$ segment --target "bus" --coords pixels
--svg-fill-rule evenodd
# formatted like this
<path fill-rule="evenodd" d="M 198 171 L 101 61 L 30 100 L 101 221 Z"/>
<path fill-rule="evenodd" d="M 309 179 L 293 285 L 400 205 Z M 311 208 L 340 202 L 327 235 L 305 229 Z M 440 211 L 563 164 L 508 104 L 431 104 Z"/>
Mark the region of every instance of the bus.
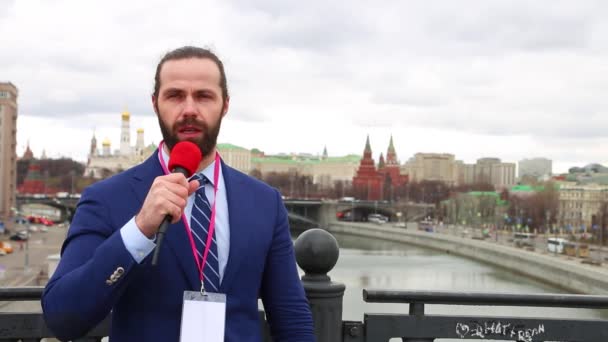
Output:
<path fill-rule="evenodd" d="M 552 237 L 547 239 L 547 251 L 553 253 L 561 254 L 565 253 L 565 246 L 566 246 L 568 242 L 569 241 L 563 238 L 556 238 Z"/>

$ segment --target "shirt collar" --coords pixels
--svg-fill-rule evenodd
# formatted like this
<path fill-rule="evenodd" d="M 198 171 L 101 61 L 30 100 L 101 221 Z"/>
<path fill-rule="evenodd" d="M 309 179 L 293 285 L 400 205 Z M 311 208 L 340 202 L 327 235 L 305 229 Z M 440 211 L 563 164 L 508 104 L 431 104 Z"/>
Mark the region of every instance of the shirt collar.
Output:
<path fill-rule="evenodd" d="M 215 160 L 214 158 L 213 162 L 204 169 L 197 173 L 204 175 L 208 180 L 211 185 L 213 185 L 214 180 L 213 176 L 214 170 Z M 167 150 L 167 146 L 163 143 L 162 153 L 163 155 L 163 159 L 165 163 L 165 167 L 168 171 L 169 160 L 170 156 Z M 221 170 L 220 173 L 221 175 Z"/>
<path fill-rule="evenodd" d="M 215 184 L 213 184 L 214 180 L 214 176 L 213 178 L 214 173 L 215 159 L 213 162 L 200 172 L 198 173 L 200 174 L 202 173 L 207 179 L 212 186 Z"/>

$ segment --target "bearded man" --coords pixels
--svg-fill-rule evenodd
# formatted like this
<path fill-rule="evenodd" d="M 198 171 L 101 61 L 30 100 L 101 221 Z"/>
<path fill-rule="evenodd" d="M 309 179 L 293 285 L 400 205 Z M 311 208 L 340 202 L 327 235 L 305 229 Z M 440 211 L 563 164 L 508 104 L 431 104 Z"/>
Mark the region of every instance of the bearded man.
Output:
<path fill-rule="evenodd" d="M 43 313 L 48 326 L 61 340 L 71 340 L 85 335 L 112 312 L 110 340 L 115 341 L 262 341 L 258 301 L 261 297 L 274 341 L 314 341 L 311 312 L 298 275 L 285 207 L 277 190 L 226 165 L 215 148 L 222 120 L 228 112 L 230 99 L 223 63 L 212 51 L 187 45 L 167 53 L 157 65 L 152 102 L 164 140 L 156 151 L 143 163 L 91 186 L 83 192 L 62 248 L 61 260 L 45 289 L 42 300 Z M 189 141 L 198 146 L 203 157 L 192 180 L 180 173 L 168 173 L 171 150 L 181 141 Z M 151 264 L 152 253 L 157 246 L 158 229 L 166 216 L 172 219 L 159 250 L 158 265 Z"/>

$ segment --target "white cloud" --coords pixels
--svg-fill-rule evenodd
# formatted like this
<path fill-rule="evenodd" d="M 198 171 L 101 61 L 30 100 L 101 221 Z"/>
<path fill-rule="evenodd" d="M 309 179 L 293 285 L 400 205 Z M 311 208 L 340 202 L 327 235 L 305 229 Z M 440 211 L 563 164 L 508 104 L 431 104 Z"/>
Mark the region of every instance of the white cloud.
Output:
<path fill-rule="evenodd" d="M 85 159 L 92 130 L 118 144 L 120 113 L 126 106 L 133 114 L 132 126 L 145 126 L 147 142 L 161 140 L 150 103 L 154 69 L 163 52 L 185 44 L 211 46 L 225 61 L 232 98 L 231 111 L 224 124 L 220 140 L 273 152 L 320 152 L 325 144 L 331 154 L 362 153 L 366 134 L 370 134 L 375 155 L 385 150 L 392 132 L 401 161 L 406 161 L 414 152 L 448 152 L 468 162 L 484 156 L 496 156 L 511 162 L 529 156 L 544 156 L 554 159 L 554 165 L 562 171 L 572 164 L 606 160 L 604 132 L 608 126 L 605 95 L 608 86 L 608 5 L 602 1 L 442 1 L 430 3 L 415 1 L 379 1 L 372 6 L 366 1 L 330 1 L 287 2 L 278 0 L 250 1 L 190 1 L 168 4 L 159 0 L 135 1 L 22 0 L 3 3 L 0 13 L 0 31 L 9 33 L 0 35 L 0 76 L 20 87 L 18 147 L 23 149 L 29 137 L 33 149 Z"/>

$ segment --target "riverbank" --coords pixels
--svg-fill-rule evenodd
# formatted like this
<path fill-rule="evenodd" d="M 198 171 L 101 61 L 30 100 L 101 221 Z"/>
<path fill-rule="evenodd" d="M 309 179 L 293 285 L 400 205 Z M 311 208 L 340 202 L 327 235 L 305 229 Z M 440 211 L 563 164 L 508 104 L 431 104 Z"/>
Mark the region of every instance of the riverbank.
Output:
<path fill-rule="evenodd" d="M 573 293 L 604 295 L 608 293 L 608 269 L 600 267 L 581 263 L 581 259 L 573 258 L 569 259 L 549 254 L 531 251 L 506 245 L 497 244 L 489 241 L 479 240 L 463 237 L 424 232 L 416 230 L 392 227 L 387 225 L 379 225 L 366 223 L 332 222 L 329 226 L 328 231 L 334 233 L 340 233 L 369 238 L 399 242 L 437 250 L 469 258 L 498 267 L 512 271 Z"/>

